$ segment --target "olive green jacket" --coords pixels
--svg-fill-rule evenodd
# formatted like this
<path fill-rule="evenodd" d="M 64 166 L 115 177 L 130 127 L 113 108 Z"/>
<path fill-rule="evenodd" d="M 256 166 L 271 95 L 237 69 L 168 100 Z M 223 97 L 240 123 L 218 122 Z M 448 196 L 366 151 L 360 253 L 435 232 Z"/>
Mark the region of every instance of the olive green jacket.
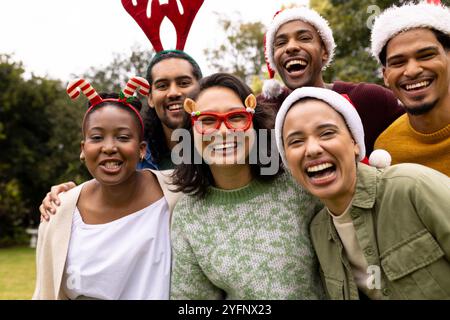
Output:
<path fill-rule="evenodd" d="M 358 163 L 356 189 L 349 213 L 352 218 L 359 244 L 369 265 L 368 272 L 375 275 L 377 280 L 370 285 L 381 291 L 381 296 L 385 299 L 450 299 L 450 178 L 443 174 L 423 166 L 414 164 L 400 164 L 381 170 Z M 324 208 L 313 220 L 310 226 L 312 241 L 320 263 L 322 280 L 330 299 L 359 299 L 359 293 L 341 242 L 330 216 Z"/>

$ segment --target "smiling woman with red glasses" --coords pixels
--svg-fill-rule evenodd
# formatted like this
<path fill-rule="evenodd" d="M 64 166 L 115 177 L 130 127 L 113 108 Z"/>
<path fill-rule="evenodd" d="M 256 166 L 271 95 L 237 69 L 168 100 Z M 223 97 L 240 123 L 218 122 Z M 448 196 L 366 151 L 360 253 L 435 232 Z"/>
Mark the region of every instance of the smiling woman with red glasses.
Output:
<path fill-rule="evenodd" d="M 271 176 L 262 174 L 264 166 L 258 157 L 256 163 L 250 161 L 252 153 L 259 150 L 263 138 L 270 146 L 270 139 L 259 134 L 261 129 L 273 129 L 274 112 L 258 106 L 250 88 L 232 75 L 219 73 L 203 79 L 200 83 L 200 91 L 195 100 L 187 99 L 183 105 L 192 118 L 186 125 L 191 134 L 191 147 L 192 163 L 183 163 L 175 169 L 174 180 L 177 190 L 186 194 L 174 209 L 172 227 L 172 256 L 171 299 L 321 299 L 324 295 L 318 273 L 318 266 L 308 234 L 308 225 L 313 216 L 321 207 L 312 197 L 297 188 L 293 179 L 277 169 Z M 200 163 L 195 163 L 195 158 L 201 158 Z"/>
<path fill-rule="evenodd" d="M 251 94 L 247 95 L 243 104 L 238 95 L 234 93 L 232 89 L 224 87 L 209 88 L 202 96 L 203 105 L 197 105 L 192 99 L 187 99 L 185 105 L 185 110 L 191 114 L 192 125 L 195 129 L 194 138 L 194 142 L 196 146 L 196 150 L 200 152 L 203 158 L 207 164 L 214 166 L 225 164 L 234 164 L 245 165 L 238 167 L 228 167 L 233 169 L 239 168 L 248 174 L 251 170 L 246 161 L 255 142 L 255 131 L 253 125 L 256 103 L 256 98 Z M 246 175 L 239 174 L 239 178 Z M 220 101 L 223 103 L 216 103 Z"/>

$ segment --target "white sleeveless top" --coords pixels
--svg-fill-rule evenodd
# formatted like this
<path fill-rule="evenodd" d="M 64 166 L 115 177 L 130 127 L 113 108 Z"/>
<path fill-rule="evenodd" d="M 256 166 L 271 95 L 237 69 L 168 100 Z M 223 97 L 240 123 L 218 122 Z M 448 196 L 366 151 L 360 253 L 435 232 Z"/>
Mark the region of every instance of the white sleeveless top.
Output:
<path fill-rule="evenodd" d="M 86 297 L 109 300 L 126 300 L 169 299 L 171 260 L 170 234 L 169 227 L 170 215 L 168 205 L 164 197 L 158 201 L 139 211 L 108 223 L 97 225 L 84 224 L 77 207 L 73 215 L 71 236 L 62 284 L 63 290 L 70 299 L 74 299 Z"/>

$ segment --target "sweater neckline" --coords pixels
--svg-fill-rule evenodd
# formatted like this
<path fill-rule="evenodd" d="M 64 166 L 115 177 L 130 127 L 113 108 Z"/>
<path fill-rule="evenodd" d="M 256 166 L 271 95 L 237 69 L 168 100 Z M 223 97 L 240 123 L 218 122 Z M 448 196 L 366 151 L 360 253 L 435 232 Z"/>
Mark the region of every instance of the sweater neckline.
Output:
<path fill-rule="evenodd" d="M 409 120 L 409 118 L 407 118 L 407 122 L 410 130 L 416 139 L 421 141 L 425 143 L 436 143 L 450 137 L 450 124 L 449 124 L 443 128 L 435 132 L 427 134 L 421 133 L 415 130 L 412 126 Z"/>
<path fill-rule="evenodd" d="M 207 197 L 208 201 L 219 204 L 219 203 L 224 204 L 243 202 L 250 200 L 259 195 L 268 191 L 266 183 L 257 178 L 253 178 L 251 182 L 245 186 L 235 189 L 229 190 L 221 189 L 216 187 L 210 186 L 208 189 Z"/>

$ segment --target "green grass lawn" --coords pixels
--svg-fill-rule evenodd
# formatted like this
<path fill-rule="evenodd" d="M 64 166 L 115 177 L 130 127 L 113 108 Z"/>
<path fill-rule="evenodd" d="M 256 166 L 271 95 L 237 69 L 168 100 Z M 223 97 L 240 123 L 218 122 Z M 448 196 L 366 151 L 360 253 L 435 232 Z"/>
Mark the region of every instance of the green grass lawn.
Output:
<path fill-rule="evenodd" d="M 0 300 L 31 299 L 34 290 L 35 282 L 35 250 L 27 247 L 16 247 L 12 248 L 0 248 Z"/>

